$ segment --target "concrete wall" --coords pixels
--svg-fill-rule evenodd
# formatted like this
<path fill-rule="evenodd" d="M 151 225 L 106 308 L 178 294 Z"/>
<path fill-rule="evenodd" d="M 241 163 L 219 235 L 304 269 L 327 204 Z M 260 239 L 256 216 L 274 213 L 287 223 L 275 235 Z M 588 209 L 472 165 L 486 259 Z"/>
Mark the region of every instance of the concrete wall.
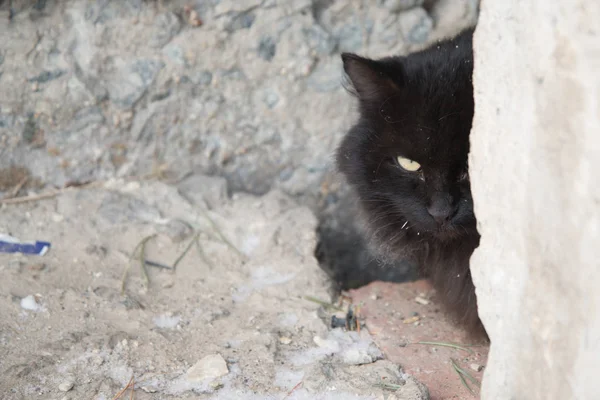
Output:
<path fill-rule="evenodd" d="M 600 2 L 593 0 L 483 0 L 475 41 L 475 72 L 474 76 L 476 111 L 472 136 L 471 177 L 482 242 L 471 261 L 483 320 L 492 340 L 491 356 L 483 384 L 483 399 L 600 399 L 600 263 L 597 250 L 600 244 Z"/>

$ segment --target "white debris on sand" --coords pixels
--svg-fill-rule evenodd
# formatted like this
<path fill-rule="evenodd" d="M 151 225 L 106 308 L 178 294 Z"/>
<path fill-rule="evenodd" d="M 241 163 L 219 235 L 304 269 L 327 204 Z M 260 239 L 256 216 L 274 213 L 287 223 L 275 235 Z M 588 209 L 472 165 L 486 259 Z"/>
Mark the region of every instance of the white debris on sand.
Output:
<path fill-rule="evenodd" d="M 153 321 L 156 327 L 163 329 L 173 329 L 177 327 L 181 320 L 181 316 L 175 316 L 169 313 L 165 313 L 154 317 Z"/>
<path fill-rule="evenodd" d="M 211 381 L 217 378 L 227 375 L 229 372 L 226 362 L 220 354 L 212 354 L 204 357 L 195 364 L 187 371 L 186 378 L 189 382 L 197 383 L 200 382 Z"/>
<path fill-rule="evenodd" d="M 25 310 L 38 312 L 43 310 L 42 306 L 38 303 L 38 301 L 34 295 L 29 295 L 23 298 L 22 298 L 20 302 L 20 306 Z"/>

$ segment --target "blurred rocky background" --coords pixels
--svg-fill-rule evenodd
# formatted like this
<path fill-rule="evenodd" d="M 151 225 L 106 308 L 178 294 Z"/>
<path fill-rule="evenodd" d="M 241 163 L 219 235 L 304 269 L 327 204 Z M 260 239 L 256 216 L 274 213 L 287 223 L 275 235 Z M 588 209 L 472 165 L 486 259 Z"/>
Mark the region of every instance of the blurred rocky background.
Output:
<path fill-rule="evenodd" d="M 39 191 L 44 187 L 57 187 L 116 177 L 153 177 L 169 182 L 186 182 L 199 174 L 226 178 L 228 193 L 264 194 L 276 187 L 311 208 L 322 220 L 320 231 L 326 242 L 323 259 L 330 260 L 345 253 L 349 263 L 369 255 L 345 252 L 346 244 L 361 239 L 346 223 L 345 211 L 352 207 L 340 178 L 333 171 L 333 157 L 336 146 L 356 117 L 355 103 L 342 86 L 341 52 L 353 52 L 372 57 L 407 54 L 475 23 L 478 0 L 351 0 L 248 0 L 98 1 L 5 0 L 0 4 L 0 197 L 8 193 L 25 178 L 20 195 Z M 337 280 L 370 280 L 363 276 L 351 277 L 338 275 Z M 407 271 L 400 270 L 392 279 L 402 279 Z"/>

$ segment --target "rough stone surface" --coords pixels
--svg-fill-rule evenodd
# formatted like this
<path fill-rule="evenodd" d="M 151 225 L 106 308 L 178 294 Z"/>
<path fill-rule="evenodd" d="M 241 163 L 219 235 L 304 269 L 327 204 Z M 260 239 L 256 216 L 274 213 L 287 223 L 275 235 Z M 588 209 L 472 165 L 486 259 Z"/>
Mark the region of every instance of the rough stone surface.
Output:
<path fill-rule="evenodd" d="M 163 173 L 177 179 L 191 172 L 226 178 L 231 190 L 263 194 L 274 187 L 286 191 L 316 210 L 327 195 L 321 184 L 334 180 L 331 154 L 355 117 L 354 100 L 343 90 L 340 52 L 351 51 L 374 57 L 406 54 L 440 37 L 454 33 L 464 24 L 473 24 L 476 15 L 453 12 L 440 29 L 434 27 L 420 0 L 380 1 L 367 4 L 362 0 L 341 1 L 305 0 L 283 1 L 200 1 L 174 0 L 169 2 L 75 0 L 55 2 L 7 1 L 0 3 L 0 37 L 5 38 L 0 55 L 0 169 L 13 165 L 27 167 L 42 184 L 60 186 L 68 182 Z"/>
<path fill-rule="evenodd" d="M 403 36 L 409 42 L 415 44 L 421 44 L 426 43 L 433 27 L 433 21 L 427 12 L 422 8 L 418 7 L 406 12 L 400 17 L 399 22 Z"/>
<path fill-rule="evenodd" d="M 474 77 L 476 112 L 471 138 L 470 175 L 482 242 L 472 259 L 471 267 L 477 289 L 481 317 L 491 338 L 492 346 L 483 384 L 483 399 L 593 399 L 600 393 L 600 339 L 600 268 L 597 251 L 600 240 L 600 72 L 600 4 L 595 1 L 576 1 L 508 0 L 483 2 L 475 40 L 475 73 Z"/>
<path fill-rule="evenodd" d="M 185 179 L 177 185 L 181 194 L 190 200 L 194 205 L 206 205 L 211 208 L 217 207 L 227 201 L 227 183 L 225 179 L 220 177 L 212 177 L 201 175 L 194 175 Z"/>

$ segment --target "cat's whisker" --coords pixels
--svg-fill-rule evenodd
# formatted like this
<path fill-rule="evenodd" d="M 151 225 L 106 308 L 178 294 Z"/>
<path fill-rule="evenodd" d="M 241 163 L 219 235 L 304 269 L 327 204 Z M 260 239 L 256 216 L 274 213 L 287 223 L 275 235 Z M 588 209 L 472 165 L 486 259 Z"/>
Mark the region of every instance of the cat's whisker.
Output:
<path fill-rule="evenodd" d="M 387 224 L 383 226 L 378 228 L 373 234 L 374 237 L 378 237 L 378 234 L 383 230 L 384 230 L 389 227 L 397 223 L 394 221 L 392 222 Z"/>

